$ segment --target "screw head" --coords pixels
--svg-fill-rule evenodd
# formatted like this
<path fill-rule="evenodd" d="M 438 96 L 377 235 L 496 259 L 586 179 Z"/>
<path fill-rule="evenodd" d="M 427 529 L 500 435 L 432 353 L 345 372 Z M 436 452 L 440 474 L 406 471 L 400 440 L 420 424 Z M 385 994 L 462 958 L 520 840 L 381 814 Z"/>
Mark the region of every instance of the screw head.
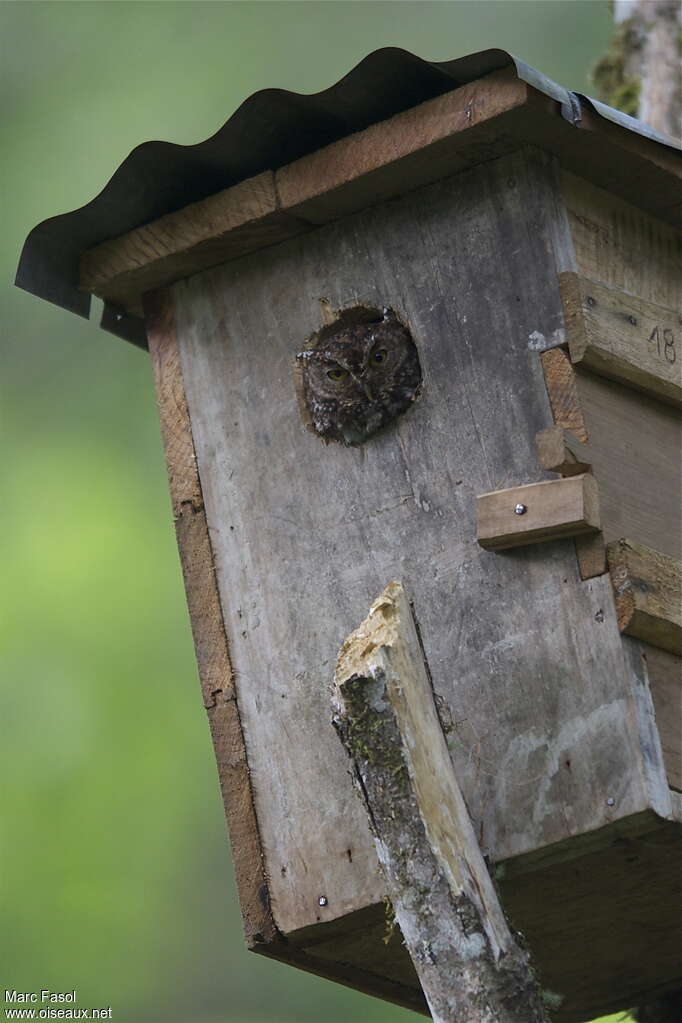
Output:
<path fill-rule="evenodd" d="M 324 907 L 328 905 L 328 900 L 326 896 L 322 895 L 318 898 L 318 902 L 319 906 Z"/>
<path fill-rule="evenodd" d="M 606 802 L 607 806 L 612 807 L 615 805 L 615 799 L 612 797 L 607 797 Z"/>
<path fill-rule="evenodd" d="M 527 506 L 521 503 L 515 504 L 514 513 L 517 515 L 521 515 L 525 514 L 527 510 Z"/>

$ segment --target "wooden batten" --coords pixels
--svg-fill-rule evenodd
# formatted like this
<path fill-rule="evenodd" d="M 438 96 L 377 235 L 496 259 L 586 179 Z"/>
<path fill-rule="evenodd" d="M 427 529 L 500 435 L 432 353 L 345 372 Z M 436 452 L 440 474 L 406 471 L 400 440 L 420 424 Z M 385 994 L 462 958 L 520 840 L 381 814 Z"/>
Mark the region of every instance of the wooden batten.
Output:
<path fill-rule="evenodd" d="M 563 166 L 590 176 L 660 216 L 679 224 L 679 182 L 682 172 L 678 154 L 584 110 L 580 130 L 570 127 L 561 114 L 559 104 L 517 77 L 513 69 L 505 67 L 344 138 L 273 171 L 267 171 L 116 238 L 101 243 L 82 254 L 79 286 L 136 315 L 141 315 L 143 293 L 275 243 L 474 166 L 494 160 L 525 146 L 535 146 L 558 158 Z M 632 173 L 636 168 L 639 179 L 646 177 L 650 186 L 641 189 Z"/>
<path fill-rule="evenodd" d="M 540 355 L 549 400 L 555 425 L 562 428 L 584 443 L 589 439 L 578 392 L 574 370 L 567 352 L 561 348 L 554 348 L 544 352 Z"/>
<path fill-rule="evenodd" d="M 169 479 L 172 505 L 204 703 L 207 708 L 224 802 L 228 821 L 239 894 L 247 941 L 251 944 L 276 941 L 277 933 L 269 906 L 263 862 L 229 654 L 214 569 L 212 548 L 207 522 L 177 344 L 173 301 L 166 292 L 147 295 L 145 304 L 147 329 Z"/>
<path fill-rule="evenodd" d="M 84 252 L 81 262 L 80 287 L 139 315 L 143 293 L 279 241 L 401 193 L 518 148 L 522 143 L 505 131 L 505 119 L 526 106 L 534 91 L 508 69 L 496 72 L 414 107 L 302 158 L 274 172 L 268 171 Z"/>
<path fill-rule="evenodd" d="M 540 432 L 536 437 L 536 443 L 540 463 L 544 469 L 559 473 L 564 476 L 578 475 L 587 472 L 590 467 L 589 456 L 590 449 L 588 444 L 580 440 L 568 430 L 561 426 L 555 425 Z"/>
<path fill-rule="evenodd" d="M 560 480 L 551 480 L 484 494 L 477 497 L 477 540 L 484 549 L 494 551 L 544 542 L 564 537 L 596 533 L 600 528 L 598 494 L 594 478 L 589 473 Z"/>
<path fill-rule="evenodd" d="M 572 362 L 680 407 L 682 403 L 682 314 L 569 272 L 559 274 L 568 344 Z"/>
<path fill-rule="evenodd" d="M 680 562 L 652 549 L 624 538 L 607 546 L 607 556 L 615 597 L 619 627 L 621 631 L 675 654 L 682 654 L 682 574 Z"/>

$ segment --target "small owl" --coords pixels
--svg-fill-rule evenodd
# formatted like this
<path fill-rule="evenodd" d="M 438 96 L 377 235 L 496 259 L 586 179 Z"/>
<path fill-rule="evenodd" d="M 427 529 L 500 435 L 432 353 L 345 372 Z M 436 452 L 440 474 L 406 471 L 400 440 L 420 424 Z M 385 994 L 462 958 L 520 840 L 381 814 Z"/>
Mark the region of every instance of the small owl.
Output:
<path fill-rule="evenodd" d="M 406 410 L 418 395 L 422 377 L 417 350 L 409 332 L 391 309 L 386 308 L 372 320 L 365 319 L 360 322 L 348 312 L 345 326 L 343 314 L 336 324 L 319 331 L 317 344 L 297 354 L 297 387 L 302 414 L 307 424 L 326 441 L 333 440 L 349 445 L 358 445 Z"/>

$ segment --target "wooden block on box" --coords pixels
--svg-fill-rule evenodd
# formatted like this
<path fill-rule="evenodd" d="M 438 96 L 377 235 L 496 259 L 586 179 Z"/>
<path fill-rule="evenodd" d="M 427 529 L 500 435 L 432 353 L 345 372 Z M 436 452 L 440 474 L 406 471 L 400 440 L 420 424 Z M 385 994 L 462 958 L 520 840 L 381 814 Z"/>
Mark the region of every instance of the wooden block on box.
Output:
<path fill-rule="evenodd" d="M 682 403 L 682 318 L 679 311 L 665 308 L 614 288 L 608 287 L 571 272 L 559 274 L 561 293 L 571 360 L 592 370 L 680 407 Z"/>
<path fill-rule="evenodd" d="M 608 544 L 607 557 L 614 591 L 619 626 L 621 631 L 676 654 L 682 654 L 682 574 L 680 562 L 648 547 L 625 539 Z"/>
<path fill-rule="evenodd" d="M 553 540 L 557 538 L 597 533 L 600 529 L 597 485 L 592 475 L 584 474 L 563 479 L 546 481 L 489 493 L 477 496 L 477 540 L 484 549 L 493 551 Z"/>

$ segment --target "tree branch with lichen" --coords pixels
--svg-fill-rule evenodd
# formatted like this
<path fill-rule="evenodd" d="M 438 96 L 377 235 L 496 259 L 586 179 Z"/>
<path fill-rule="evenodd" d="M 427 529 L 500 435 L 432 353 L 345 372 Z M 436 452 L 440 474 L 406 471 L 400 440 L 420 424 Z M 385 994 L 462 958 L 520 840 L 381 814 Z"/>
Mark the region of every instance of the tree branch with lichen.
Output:
<path fill-rule="evenodd" d="M 345 642 L 339 654 L 335 679 L 334 724 L 350 757 L 355 784 L 365 804 L 393 910 L 436 1023 L 549 1023 L 527 952 L 511 933 L 481 852 L 451 762 L 436 706 L 426 661 L 410 607 L 401 584 L 393 582 L 373 604 L 365 621 Z"/>

